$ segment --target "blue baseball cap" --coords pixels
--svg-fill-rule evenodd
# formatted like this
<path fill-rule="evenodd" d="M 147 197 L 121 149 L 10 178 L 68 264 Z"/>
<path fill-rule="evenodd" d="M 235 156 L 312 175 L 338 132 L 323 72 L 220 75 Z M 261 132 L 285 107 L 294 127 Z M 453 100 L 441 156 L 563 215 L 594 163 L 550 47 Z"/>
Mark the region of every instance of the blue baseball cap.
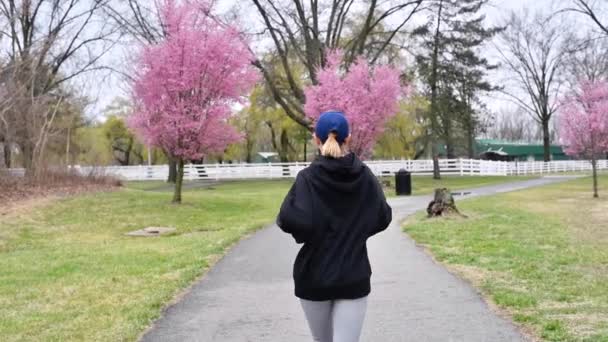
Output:
<path fill-rule="evenodd" d="M 329 111 L 323 113 L 319 118 L 316 123 L 315 131 L 315 135 L 324 143 L 328 138 L 330 133 L 332 132 L 336 133 L 338 143 L 340 144 L 344 143 L 344 142 L 349 135 L 349 124 L 343 112 L 337 111 Z"/>

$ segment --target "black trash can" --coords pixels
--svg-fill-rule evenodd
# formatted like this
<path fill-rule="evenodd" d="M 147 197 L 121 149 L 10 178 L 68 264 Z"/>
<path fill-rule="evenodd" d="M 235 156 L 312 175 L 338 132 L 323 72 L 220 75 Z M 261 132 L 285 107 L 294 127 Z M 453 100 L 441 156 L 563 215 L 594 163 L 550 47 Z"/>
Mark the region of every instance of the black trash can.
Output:
<path fill-rule="evenodd" d="M 408 196 L 412 194 L 412 186 L 411 173 L 404 169 L 400 169 L 395 175 L 395 180 L 396 194 L 399 196 L 404 195 Z"/>

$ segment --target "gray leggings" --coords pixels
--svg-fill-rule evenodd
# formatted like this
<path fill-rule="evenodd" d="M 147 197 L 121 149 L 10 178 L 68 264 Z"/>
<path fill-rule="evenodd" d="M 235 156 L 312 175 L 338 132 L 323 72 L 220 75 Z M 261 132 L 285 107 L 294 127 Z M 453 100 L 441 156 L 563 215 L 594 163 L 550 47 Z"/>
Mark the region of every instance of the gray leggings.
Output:
<path fill-rule="evenodd" d="M 316 301 L 300 300 L 313 337 L 313 341 L 318 342 L 358 342 L 360 336 L 367 307 L 367 297 L 352 300 Z"/>

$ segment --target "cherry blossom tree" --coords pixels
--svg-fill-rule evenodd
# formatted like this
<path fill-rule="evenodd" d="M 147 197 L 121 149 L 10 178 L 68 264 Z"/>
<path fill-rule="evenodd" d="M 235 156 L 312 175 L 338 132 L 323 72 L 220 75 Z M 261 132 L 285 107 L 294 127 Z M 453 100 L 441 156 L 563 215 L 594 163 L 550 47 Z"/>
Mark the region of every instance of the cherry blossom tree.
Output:
<path fill-rule="evenodd" d="M 251 64 L 253 57 L 236 27 L 221 23 L 211 16 L 211 1 L 185 1 L 166 0 L 161 9 L 162 22 L 166 32 L 165 38 L 157 43 L 144 46 L 138 57 L 137 74 L 132 86 L 136 109 L 129 121 L 130 126 L 147 144 L 159 147 L 168 152 L 179 163 L 173 203 L 181 203 L 181 190 L 184 173 L 184 163 L 189 160 L 201 159 L 211 153 L 223 152 L 228 145 L 240 138 L 239 133 L 228 124 L 227 120 L 231 114 L 231 105 L 242 100 L 257 81 L 257 74 Z"/>
<path fill-rule="evenodd" d="M 586 81 L 581 83 L 580 90 L 574 94 L 566 96 L 563 100 L 563 106 L 561 110 L 560 130 L 561 138 L 567 154 L 591 160 L 593 171 L 593 187 L 594 197 L 599 197 L 598 192 L 597 169 L 597 160 L 608 151 L 608 82 L 602 81 Z"/>
<path fill-rule="evenodd" d="M 408 94 L 408 88 L 400 85 L 400 73 L 394 68 L 384 65 L 370 67 L 365 59 L 359 57 L 346 72 L 341 68 L 342 62 L 342 55 L 338 50 L 328 55 L 326 67 L 318 71 L 318 85 L 311 85 L 305 89 L 306 101 L 304 109 L 307 116 L 314 120 L 318 118 L 323 112 L 330 110 L 339 110 L 344 112 L 350 123 L 352 139 L 350 146 L 351 151 L 364 158 L 369 157 L 376 141 L 382 133 L 388 119 L 397 113 L 400 96 Z"/>

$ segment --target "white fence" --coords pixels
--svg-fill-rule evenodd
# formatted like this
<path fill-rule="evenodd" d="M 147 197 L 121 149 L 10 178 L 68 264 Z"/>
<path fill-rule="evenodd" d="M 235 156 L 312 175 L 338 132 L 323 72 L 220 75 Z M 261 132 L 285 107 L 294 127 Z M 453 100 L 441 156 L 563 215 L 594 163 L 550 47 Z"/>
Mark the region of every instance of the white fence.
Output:
<path fill-rule="evenodd" d="M 461 159 L 443 159 L 439 161 L 442 174 L 447 175 L 463 175 L 497 176 L 520 175 L 537 175 L 567 172 L 585 172 L 591 170 L 591 163 L 587 161 L 519 162 L 507 162 Z M 192 180 L 263 179 L 294 178 L 300 170 L 306 167 L 309 163 L 296 162 L 294 163 L 239 164 L 204 164 L 198 165 L 192 164 L 186 165 L 184 179 Z M 127 180 L 165 180 L 168 175 L 168 165 L 143 166 L 72 167 L 84 175 L 93 173 L 111 175 Z M 423 175 L 432 175 L 433 167 L 433 160 L 390 160 L 386 161 L 371 161 L 365 162 L 376 176 L 391 176 L 400 169 L 404 169 L 414 174 Z M 597 169 L 608 170 L 608 160 L 599 160 Z M 10 169 L 11 173 L 17 175 L 23 174 L 23 169 Z"/>

